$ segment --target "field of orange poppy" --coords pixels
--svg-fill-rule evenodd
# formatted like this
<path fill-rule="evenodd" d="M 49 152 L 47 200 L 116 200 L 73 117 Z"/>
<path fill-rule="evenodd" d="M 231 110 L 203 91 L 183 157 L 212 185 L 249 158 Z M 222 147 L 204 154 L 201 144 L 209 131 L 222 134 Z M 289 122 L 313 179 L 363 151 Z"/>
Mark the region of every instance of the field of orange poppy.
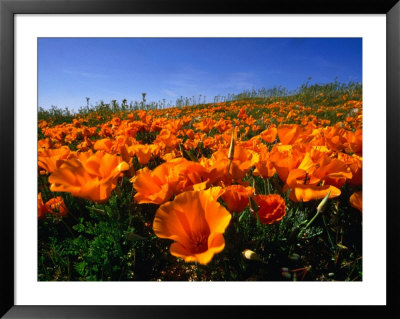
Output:
<path fill-rule="evenodd" d="M 362 281 L 362 111 L 361 88 L 347 92 L 311 91 L 293 96 L 267 98 L 255 97 L 238 98 L 221 102 L 162 108 L 147 107 L 129 108 L 112 105 L 101 105 L 73 114 L 60 112 L 40 111 L 38 126 L 38 280 L 43 281 L 255 281 Z"/>

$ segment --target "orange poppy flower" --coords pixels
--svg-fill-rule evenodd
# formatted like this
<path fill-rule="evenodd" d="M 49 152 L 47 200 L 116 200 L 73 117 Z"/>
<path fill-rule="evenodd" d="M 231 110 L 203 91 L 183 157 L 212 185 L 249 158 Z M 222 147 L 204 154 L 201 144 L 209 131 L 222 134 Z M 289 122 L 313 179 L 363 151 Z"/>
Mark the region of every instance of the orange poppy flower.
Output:
<path fill-rule="evenodd" d="M 65 216 L 67 215 L 68 211 L 68 210 L 61 196 L 60 196 L 53 198 L 46 202 L 45 207 L 46 207 L 46 211 L 54 215 Z"/>
<path fill-rule="evenodd" d="M 90 150 L 93 146 L 93 142 L 89 139 L 86 137 L 85 136 L 84 141 L 77 145 L 77 149 L 80 151 L 86 151 Z"/>
<path fill-rule="evenodd" d="M 341 193 L 339 189 L 345 182 L 347 178 L 351 178 L 352 176 L 350 169 L 340 160 L 330 158 L 326 152 L 312 152 L 314 158 L 307 152 L 297 169 L 291 170 L 287 178 L 285 188 L 291 188 L 290 199 L 297 202 L 315 200 L 324 198 L 331 191 L 329 198 L 333 198 L 339 196 Z"/>
<path fill-rule="evenodd" d="M 293 146 L 289 145 L 275 145 L 269 154 L 269 159 L 272 163 L 280 179 L 285 183 L 290 171 L 298 167 L 304 157 L 304 153 L 300 145 Z"/>
<path fill-rule="evenodd" d="M 270 160 L 270 155 L 267 147 L 265 147 L 260 149 L 259 154 L 259 160 L 255 165 L 256 169 L 254 170 L 253 175 L 262 177 L 265 179 L 272 177 L 275 174 L 276 170 L 273 164 Z"/>
<path fill-rule="evenodd" d="M 314 175 L 327 183 L 334 186 L 338 188 L 342 187 L 346 181 L 352 179 L 352 174 L 351 170 L 345 163 L 340 160 L 336 159 L 332 159 L 330 156 L 325 155 L 317 159 L 317 169 L 315 170 Z"/>
<path fill-rule="evenodd" d="M 93 201 L 101 203 L 106 201 L 109 197 L 112 191 L 116 186 L 117 179 L 121 172 L 129 169 L 129 165 L 118 156 L 102 152 L 98 152 L 94 154 L 88 152 L 88 156 L 81 152 L 78 157 L 69 160 L 65 162 L 55 171 L 49 176 L 50 190 L 54 192 L 69 192 L 74 196 L 81 197 Z"/>
<path fill-rule="evenodd" d="M 361 185 L 362 183 L 362 157 L 358 156 L 354 154 L 351 156 L 347 154 L 343 153 L 338 153 L 338 159 L 344 162 L 350 169 L 352 173 L 352 178 L 348 181 L 350 185 Z"/>
<path fill-rule="evenodd" d="M 173 186 L 174 193 L 178 194 L 184 191 L 193 190 L 202 190 L 206 188 L 209 184 L 209 173 L 207 169 L 199 163 L 187 160 L 181 157 L 181 158 L 172 159 L 163 164 L 167 166 L 169 170 L 171 178 L 171 183 Z"/>
<path fill-rule="evenodd" d="M 47 209 L 43 201 L 41 193 L 39 193 L 38 196 L 38 218 L 40 219 L 44 217 L 46 213 Z"/>
<path fill-rule="evenodd" d="M 303 133 L 304 129 L 303 127 L 295 124 L 283 124 L 278 126 L 277 133 L 282 144 L 286 145 L 293 144 L 294 144 L 301 134 Z"/>
<path fill-rule="evenodd" d="M 260 222 L 264 224 L 272 224 L 277 222 L 283 219 L 286 214 L 286 207 L 284 199 L 280 195 L 274 194 L 270 194 L 268 195 L 258 195 L 254 197 L 255 200 L 259 208 L 258 212 L 254 212 L 255 215 L 259 217 Z"/>
<path fill-rule="evenodd" d="M 272 125 L 267 129 L 260 133 L 260 136 L 265 142 L 272 143 L 276 140 L 277 132 L 278 132 L 276 127 L 274 126 L 276 125 Z"/>
<path fill-rule="evenodd" d="M 42 139 L 38 140 L 38 149 L 40 150 L 52 148 L 59 147 L 62 146 L 57 142 L 54 143 L 50 138 L 44 138 L 46 139 Z"/>
<path fill-rule="evenodd" d="M 322 199 L 330 192 L 329 198 L 334 198 L 340 196 L 341 192 L 337 187 L 330 185 L 316 186 L 318 185 L 302 185 L 300 184 L 291 190 L 289 197 L 291 201 L 298 202 L 306 202 L 308 201 Z"/>
<path fill-rule="evenodd" d="M 152 145 L 144 144 L 146 145 L 139 144 L 135 144 L 137 145 L 132 145 L 129 149 L 132 153 L 136 155 L 138 162 L 142 165 L 146 165 L 150 160 L 154 152 L 156 151 L 157 147 L 156 145 Z"/>
<path fill-rule="evenodd" d="M 215 254 L 221 252 L 225 246 L 225 241 L 223 235 L 231 219 L 231 215 L 223 206 L 218 203 L 217 199 L 223 192 L 222 187 L 215 187 L 202 191 L 190 191 L 178 194 L 172 202 L 168 202 L 160 206 L 156 213 L 153 224 L 154 233 L 159 237 L 173 240 L 174 242 L 170 247 L 170 251 L 172 255 L 182 258 L 187 262 L 198 262 L 205 265 L 209 263 Z"/>
<path fill-rule="evenodd" d="M 167 129 L 162 129 L 157 137 L 154 142 L 155 146 L 156 145 L 167 152 L 171 151 L 177 147 L 181 141 L 181 139 L 178 139 L 176 135 L 169 130 Z"/>
<path fill-rule="evenodd" d="M 230 212 L 242 212 L 249 204 L 249 196 L 254 193 L 254 188 L 250 187 L 245 187 L 241 185 L 231 185 L 226 187 L 224 192 L 221 197 L 227 205 Z"/>
<path fill-rule="evenodd" d="M 192 190 L 204 190 L 209 184 L 209 174 L 207 169 L 200 164 L 196 162 L 189 161 L 183 158 L 178 158 L 174 159 L 171 159 L 155 168 L 153 172 L 146 168 L 139 170 L 137 176 L 131 179 L 134 188 L 136 189 L 137 193 L 134 198 L 139 203 L 148 203 L 161 204 L 170 199 L 173 194 L 178 194 L 185 191 Z"/>
<path fill-rule="evenodd" d="M 214 181 L 222 178 L 223 180 L 228 179 L 240 180 L 244 177 L 251 167 L 252 167 L 257 163 L 259 159 L 259 155 L 255 152 L 245 148 L 237 144 L 234 149 L 234 153 L 231 165 L 229 168 L 228 149 L 223 149 L 214 153 L 212 156 L 211 161 L 213 163 L 210 168 L 211 175 Z"/>
<path fill-rule="evenodd" d="M 173 195 L 172 187 L 169 182 L 169 173 L 168 168 L 164 165 L 160 165 L 152 171 L 146 167 L 138 171 L 136 176 L 131 179 L 133 186 L 137 192 L 134 197 L 135 201 L 140 204 L 144 203 L 148 203 L 161 204 L 169 200 Z"/>
<path fill-rule="evenodd" d="M 206 118 L 199 122 L 192 125 L 195 127 L 195 128 L 206 133 L 209 133 L 216 123 L 213 119 L 209 118 Z"/>
<path fill-rule="evenodd" d="M 108 138 L 104 138 L 106 139 L 101 139 L 96 141 L 94 145 L 94 150 L 103 151 L 108 152 L 106 153 L 110 153 L 114 152 L 112 151 L 115 141 Z"/>
<path fill-rule="evenodd" d="M 70 151 L 69 147 L 65 146 L 62 147 L 57 149 L 44 149 L 39 151 L 38 154 L 38 166 L 43 169 L 47 171 L 49 173 L 51 173 L 57 169 L 68 157 L 70 153 Z"/>
<path fill-rule="evenodd" d="M 362 131 L 361 129 L 357 129 L 354 133 L 350 131 L 348 132 L 347 133 L 347 142 L 348 140 L 350 150 L 358 155 L 361 155 L 362 153 Z"/>
<path fill-rule="evenodd" d="M 353 193 L 350 197 L 350 202 L 351 206 L 357 209 L 361 212 L 362 212 L 362 191 L 360 191 Z"/>
<path fill-rule="evenodd" d="M 335 151 L 340 151 L 344 149 L 346 144 L 347 144 L 346 136 L 345 136 L 347 131 L 339 126 L 340 125 L 337 125 L 333 127 L 327 127 L 323 129 L 323 132 L 325 140 L 326 145 L 331 149 Z"/>

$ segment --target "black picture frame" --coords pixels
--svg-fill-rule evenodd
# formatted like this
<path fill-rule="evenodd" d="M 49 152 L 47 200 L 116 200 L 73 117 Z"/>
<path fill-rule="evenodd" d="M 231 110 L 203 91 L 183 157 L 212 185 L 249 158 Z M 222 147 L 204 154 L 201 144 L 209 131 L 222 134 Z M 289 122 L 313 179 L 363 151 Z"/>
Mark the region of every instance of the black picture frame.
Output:
<path fill-rule="evenodd" d="M 225 318 L 253 317 L 262 315 L 270 318 L 292 316 L 299 318 L 322 316 L 332 318 L 346 318 L 370 315 L 373 317 L 390 318 L 400 317 L 400 295 L 397 289 L 400 283 L 396 265 L 399 260 L 399 217 L 396 197 L 399 172 L 397 165 L 400 161 L 398 137 L 400 133 L 400 62 L 400 3 L 396 0 L 291 0 L 258 2 L 250 0 L 244 2 L 160 0 L 46 0 L 0 0 L 0 49 L 1 70 L 0 75 L 0 149 L 3 153 L 0 157 L 0 174 L 3 188 L 0 193 L 1 228 L 0 281 L 0 314 L 6 318 L 170 318 L 202 318 L 206 317 Z M 14 178 L 15 174 L 14 153 L 14 14 L 61 14 L 144 14 L 148 13 L 157 14 L 280 14 L 385 14 L 387 23 L 386 41 L 387 45 L 387 109 L 386 169 L 387 183 L 386 213 L 387 219 L 387 277 L 381 279 L 387 282 L 387 306 L 218 306 L 16 306 L 14 302 L 15 289 L 14 284 Z"/>

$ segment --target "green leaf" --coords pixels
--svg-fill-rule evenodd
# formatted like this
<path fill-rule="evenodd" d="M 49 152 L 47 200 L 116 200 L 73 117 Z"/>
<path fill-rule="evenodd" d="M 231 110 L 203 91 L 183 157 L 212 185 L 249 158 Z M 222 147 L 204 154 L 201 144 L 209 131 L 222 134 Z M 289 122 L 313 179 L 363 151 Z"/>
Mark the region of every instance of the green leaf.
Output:
<path fill-rule="evenodd" d="M 84 261 L 76 263 L 74 265 L 75 270 L 82 276 L 84 276 L 87 274 L 87 270 L 86 272 L 85 269 L 87 265 L 88 264 Z"/>
<path fill-rule="evenodd" d="M 105 213 L 105 211 L 94 207 L 86 206 L 86 208 L 93 212 L 95 212 L 100 213 L 104 215 Z"/>

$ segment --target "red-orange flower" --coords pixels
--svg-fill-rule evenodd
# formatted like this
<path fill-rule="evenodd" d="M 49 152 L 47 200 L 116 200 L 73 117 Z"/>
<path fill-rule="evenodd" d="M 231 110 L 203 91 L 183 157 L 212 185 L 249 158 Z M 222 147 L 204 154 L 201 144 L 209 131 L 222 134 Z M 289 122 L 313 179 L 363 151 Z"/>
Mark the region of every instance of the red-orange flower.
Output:
<path fill-rule="evenodd" d="M 170 246 L 170 251 L 172 255 L 183 258 L 187 262 L 198 262 L 201 264 L 206 264 L 210 262 L 214 254 L 221 252 L 225 246 L 225 242 L 223 234 L 231 219 L 231 215 L 223 206 L 218 203 L 217 198 L 224 192 L 219 186 L 202 191 L 190 191 L 182 193 L 176 196 L 172 202 L 168 202 L 160 206 L 156 213 L 153 225 L 154 232 L 158 237 L 171 239 L 175 242 Z"/>
<path fill-rule="evenodd" d="M 279 221 L 283 219 L 286 214 L 286 207 L 284 199 L 280 195 L 274 194 L 270 194 L 268 195 L 258 195 L 254 197 L 255 200 L 259 207 L 258 212 L 254 212 L 255 216 L 257 213 L 261 223 L 268 224 L 272 224 Z"/>
<path fill-rule="evenodd" d="M 38 196 L 38 218 L 40 219 L 44 217 L 46 213 L 47 210 L 42 198 L 41 193 L 39 193 Z"/>
<path fill-rule="evenodd" d="M 59 196 L 54 198 L 53 198 L 46 202 L 45 207 L 46 207 L 46 211 L 51 214 L 56 215 L 62 216 L 66 216 L 68 212 L 68 210 L 61 196 Z"/>
<path fill-rule="evenodd" d="M 248 206 L 249 202 L 249 196 L 254 193 L 254 188 L 250 187 L 245 187 L 241 185 L 231 185 L 227 187 L 226 186 L 225 191 L 221 197 L 227 205 L 230 212 L 240 212 L 244 210 Z"/>

